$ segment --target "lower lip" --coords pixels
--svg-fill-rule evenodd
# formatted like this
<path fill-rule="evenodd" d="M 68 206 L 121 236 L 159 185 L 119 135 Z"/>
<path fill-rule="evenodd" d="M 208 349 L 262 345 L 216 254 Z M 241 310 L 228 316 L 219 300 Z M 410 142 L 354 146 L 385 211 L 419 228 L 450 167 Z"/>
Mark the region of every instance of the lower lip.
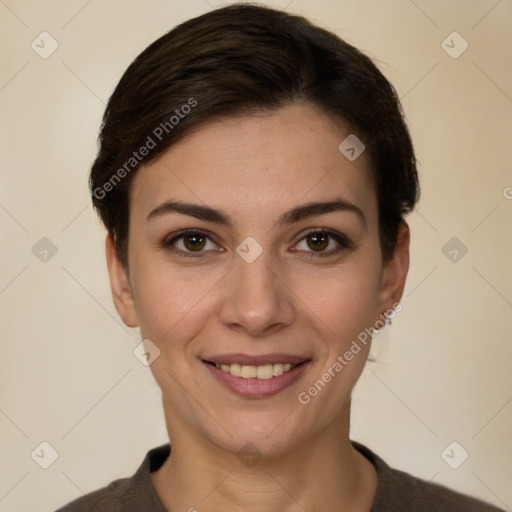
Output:
<path fill-rule="evenodd" d="M 234 393 L 240 396 L 250 398 L 261 398 L 273 396 L 293 384 L 305 371 L 309 366 L 311 362 L 310 360 L 300 364 L 279 376 L 268 379 L 246 378 L 234 376 L 217 368 L 213 365 L 203 361 L 207 368 L 218 381 Z"/>

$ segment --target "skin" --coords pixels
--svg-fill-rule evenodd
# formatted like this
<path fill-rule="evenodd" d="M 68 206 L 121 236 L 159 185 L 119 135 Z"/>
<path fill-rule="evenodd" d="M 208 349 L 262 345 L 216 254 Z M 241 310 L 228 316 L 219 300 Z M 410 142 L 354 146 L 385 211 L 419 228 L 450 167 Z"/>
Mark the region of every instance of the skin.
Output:
<path fill-rule="evenodd" d="M 311 106 L 294 104 L 265 115 L 210 121 L 188 135 L 153 162 L 139 170 L 130 188 L 129 269 L 122 268 L 109 235 L 106 241 L 107 261 L 114 303 L 123 321 L 130 327 L 140 326 L 142 339 L 149 339 L 162 351 L 150 368 L 162 391 L 162 401 L 173 455 L 151 476 L 157 493 L 168 511 L 205 510 L 211 512 L 228 510 L 293 512 L 307 510 L 370 511 L 378 480 L 373 465 L 351 446 L 349 439 L 350 395 L 366 363 L 370 342 L 305 406 L 296 399 L 326 372 L 365 328 L 370 327 L 401 298 L 409 265 L 409 230 L 405 222 L 400 226 L 394 257 L 383 267 L 379 242 L 377 198 L 368 174 L 369 161 L 365 153 L 350 162 L 337 148 L 350 132 Z M 312 361 L 296 382 L 270 398 L 243 398 L 222 387 L 201 361 L 208 356 L 235 352 L 256 355 L 279 352 L 298 354 Z M 149 220 L 145 219 L 152 210 L 169 199 L 220 208 L 234 220 L 230 228 L 176 212 Z M 338 211 L 309 217 L 288 225 L 276 224 L 281 214 L 299 205 L 338 198 L 352 202 L 363 211 L 365 223 L 352 211 Z M 216 238 L 204 241 L 201 257 L 181 257 L 159 243 L 186 228 L 209 231 Z M 325 257 L 307 257 L 341 247 L 333 238 L 319 250 L 307 235 L 311 228 L 325 228 L 345 235 L 354 245 Z M 254 238 L 264 250 L 256 260 L 247 264 L 235 250 L 248 235 Z M 262 457 L 251 467 L 244 465 L 236 452 L 250 442 Z M 175 242 L 173 248 L 195 254 L 194 246 L 182 239 Z"/>

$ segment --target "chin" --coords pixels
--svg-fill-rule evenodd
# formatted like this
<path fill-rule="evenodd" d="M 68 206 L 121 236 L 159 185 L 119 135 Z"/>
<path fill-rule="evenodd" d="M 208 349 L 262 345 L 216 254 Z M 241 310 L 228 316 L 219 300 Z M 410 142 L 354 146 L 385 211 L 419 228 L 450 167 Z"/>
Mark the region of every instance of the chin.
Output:
<path fill-rule="evenodd" d="M 226 430 L 220 429 L 210 436 L 211 441 L 220 448 L 239 457 L 249 456 L 260 457 L 280 457 L 295 450 L 302 442 L 306 442 L 309 430 L 304 423 L 291 420 L 293 413 L 286 417 L 289 412 L 283 411 L 279 414 L 251 414 L 244 413 L 244 417 L 233 422 L 223 424 Z M 232 431 L 232 437 L 227 433 Z"/>

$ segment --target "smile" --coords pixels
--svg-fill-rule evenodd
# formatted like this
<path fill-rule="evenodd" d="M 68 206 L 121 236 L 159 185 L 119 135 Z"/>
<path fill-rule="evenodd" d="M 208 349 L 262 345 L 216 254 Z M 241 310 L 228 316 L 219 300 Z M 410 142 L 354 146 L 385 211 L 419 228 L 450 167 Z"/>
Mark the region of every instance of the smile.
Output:
<path fill-rule="evenodd" d="M 204 358 L 203 363 L 215 380 L 223 387 L 244 398 L 263 398 L 275 395 L 294 384 L 312 364 L 311 360 L 300 356 L 277 354 L 254 357 L 239 355 L 228 355 L 213 357 L 214 361 Z"/>
<path fill-rule="evenodd" d="M 279 376 L 293 369 L 297 365 L 289 363 L 279 363 L 256 366 L 235 364 L 231 364 L 215 363 L 216 368 L 237 377 L 248 378 L 255 378 L 264 380 Z"/>

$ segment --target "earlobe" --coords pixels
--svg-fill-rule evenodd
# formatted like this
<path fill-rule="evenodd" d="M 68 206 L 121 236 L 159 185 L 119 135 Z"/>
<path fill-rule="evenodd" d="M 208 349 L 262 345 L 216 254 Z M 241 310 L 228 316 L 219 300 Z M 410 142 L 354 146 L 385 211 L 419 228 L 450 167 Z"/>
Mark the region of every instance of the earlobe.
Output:
<path fill-rule="evenodd" d="M 131 284 L 127 276 L 126 272 L 119 259 L 116 252 L 114 242 L 109 232 L 106 238 L 105 246 L 107 266 L 108 270 L 113 301 L 117 311 L 124 323 L 129 327 L 137 327 L 138 323 L 135 308 Z"/>
<path fill-rule="evenodd" d="M 387 311 L 393 311 L 393 305 L 399 303 L 404 290 L 407 275 L 409 268 L 409 257 L 410 231 L 408 225 L 403 221 L 399 227 L 395 252 L 386 265 L 383 274 L 378 311 L 378 317 Z"/>

